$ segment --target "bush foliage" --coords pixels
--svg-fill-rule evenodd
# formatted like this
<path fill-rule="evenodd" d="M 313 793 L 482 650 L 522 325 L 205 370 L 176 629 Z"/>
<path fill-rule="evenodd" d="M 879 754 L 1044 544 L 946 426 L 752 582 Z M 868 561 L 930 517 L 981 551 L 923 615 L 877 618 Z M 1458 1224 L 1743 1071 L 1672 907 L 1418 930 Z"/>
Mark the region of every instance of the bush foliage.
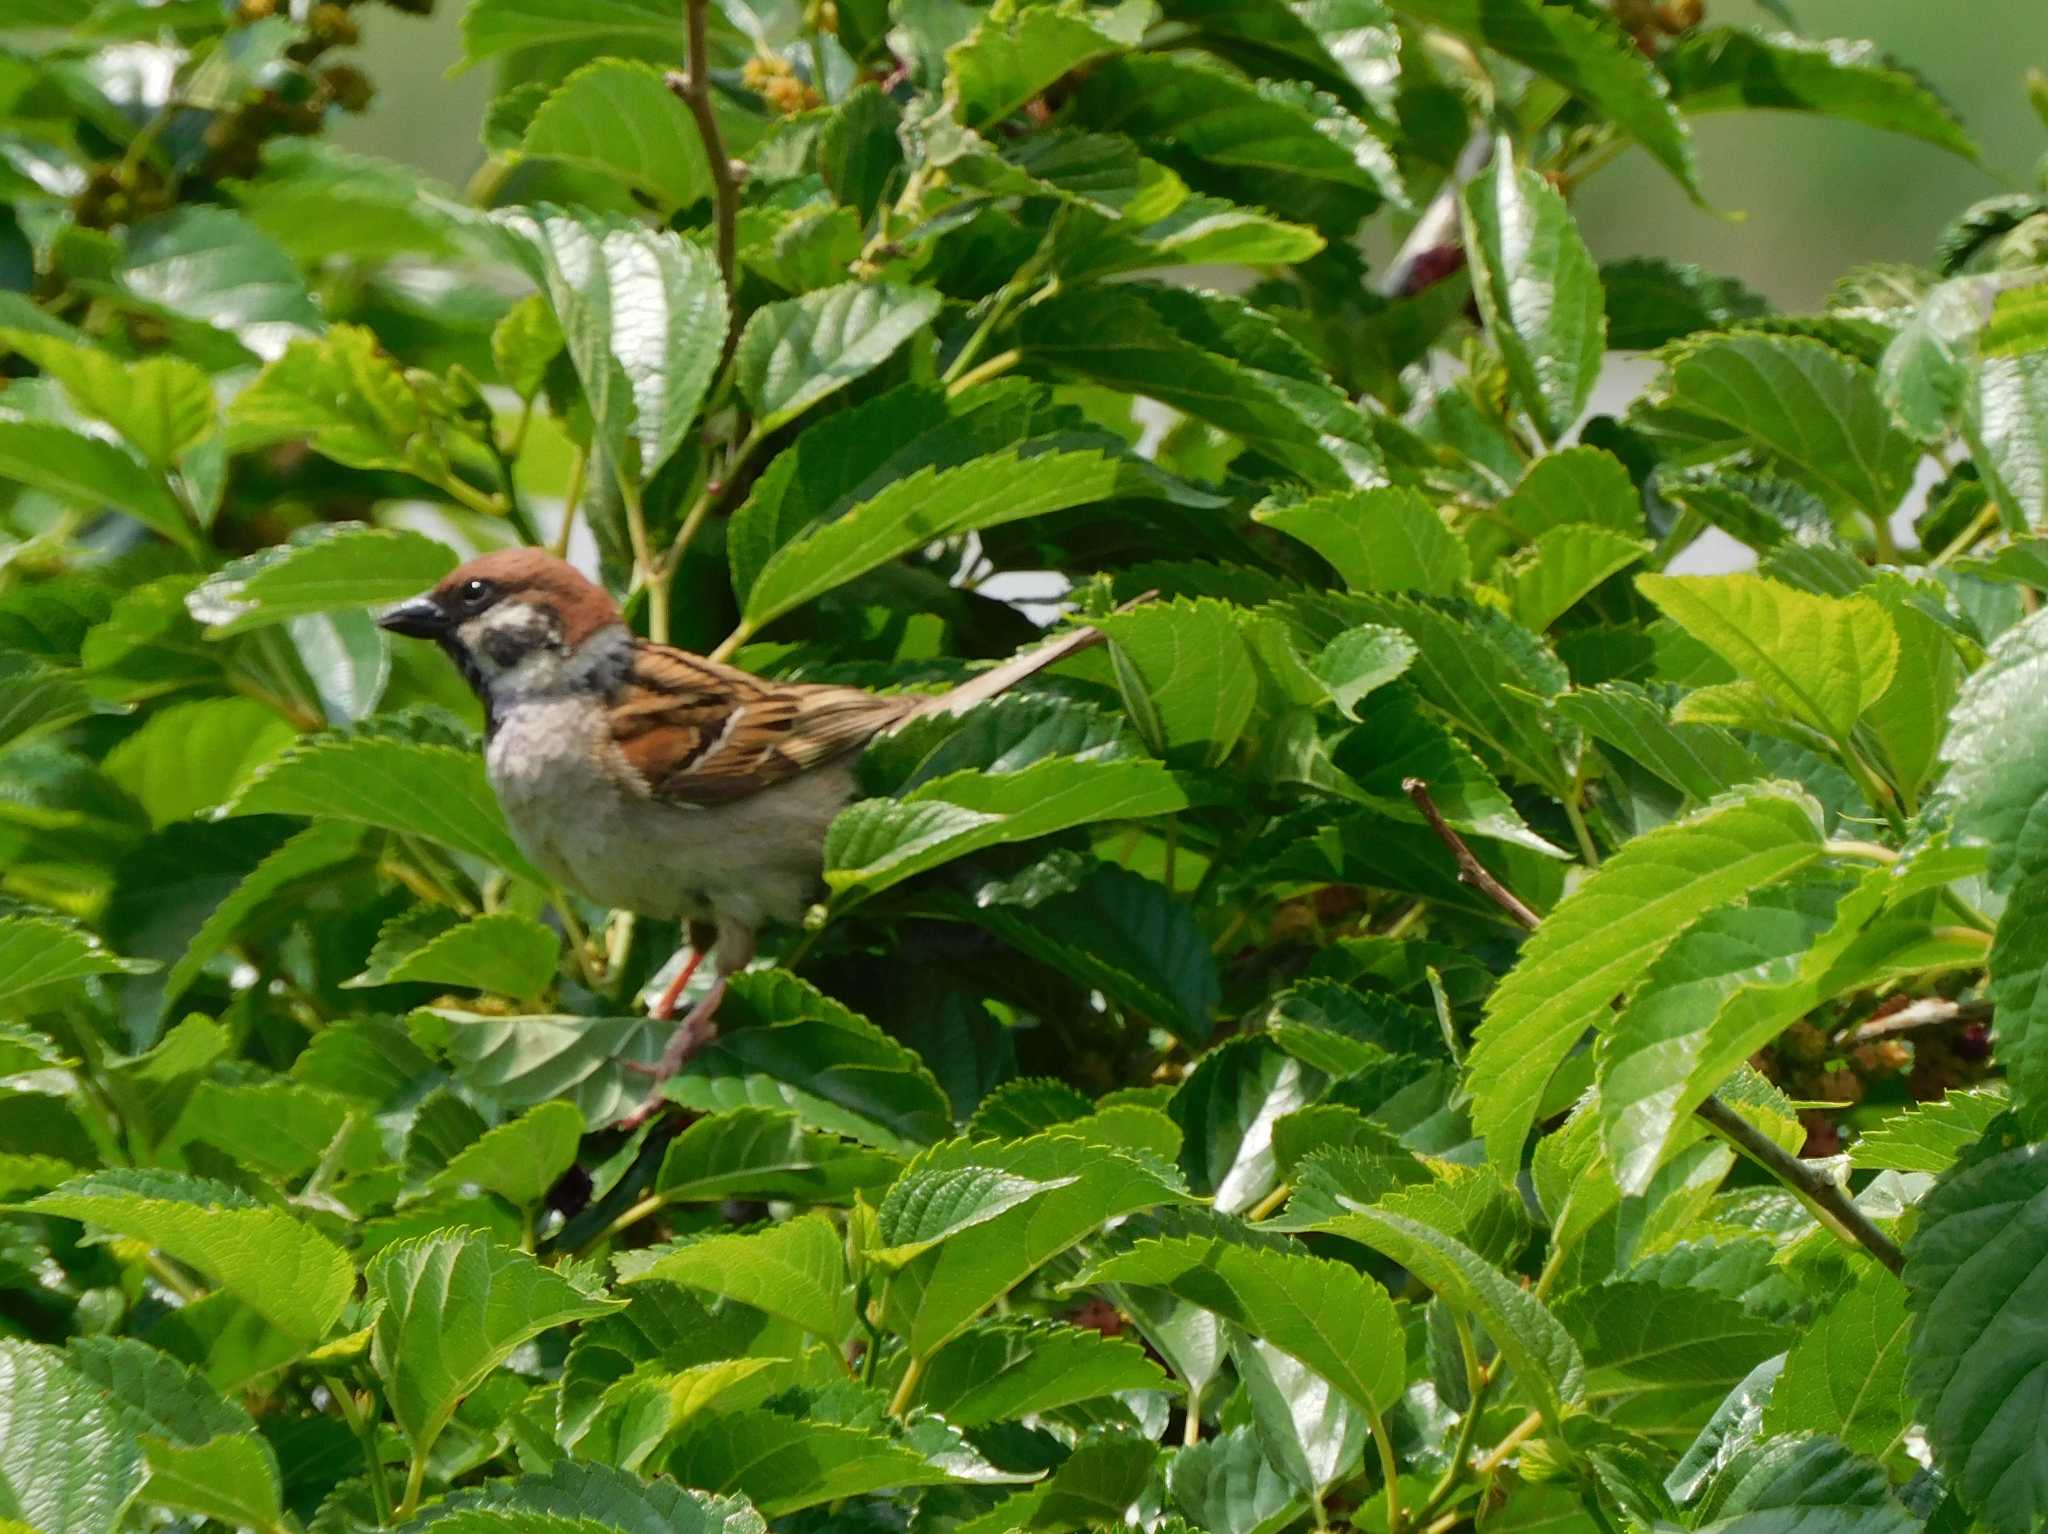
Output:
<path fill-rule="evenodd" d="M 1645 153 L 1697 197 L 1690 117 L 1759 107 L 1840 116 L 1976 155 L 1936 95 L 1866 45 L 1725 27 L 1685 0 L 1124 0 L 1115 6 L 943 0 L 469 0 L 461 61 L 497 72 L 484 169 L 462 193 L 321 140 L 374 86 L 345 59 L 375 5 L 18 0 L 0 10 L 0 536 L 0 1529 L 75 1534 L 145 1528 L 510 1533 L 1359 1529 L 2024 1534 L 2048 1514 L 2048 617 L 2048 212 L 2031 192 L 1963 210 L 1925 266 L 1850 271 L 1821 312 L 1789 315 L 1706 270 L 1588 254 L 1569 195 L 1619 153 Z M 480 767 L 477 710 L 441 656 L 391 644 L 368 615 L 480 550 L 526 540 L 579 550 L 651 634 L 776 675 L 924 687 L 1030 642 L 1018 592 L 1063 593 L 1112 640 L 1001 702 L 882 741 L 829 841 L 823 904 L 741 978 L 666 1122 L 615 1130 L 663 1036 L 643 1007 L 678 934 L 548 889 L 511 840 Z M 1610 349 L 1649 353 L 1655 380 L 1627 406 L 1583 420 Z M 1754 572 L 1670 573 L 1708 528 L 1754 552 Z"/>

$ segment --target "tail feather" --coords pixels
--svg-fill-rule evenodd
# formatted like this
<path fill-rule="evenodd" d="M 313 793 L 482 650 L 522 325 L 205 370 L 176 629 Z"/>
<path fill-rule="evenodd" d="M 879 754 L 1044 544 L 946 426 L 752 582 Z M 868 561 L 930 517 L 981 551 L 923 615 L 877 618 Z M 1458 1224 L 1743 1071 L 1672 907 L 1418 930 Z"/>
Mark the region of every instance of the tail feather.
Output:
<path fill-rule="evenodd" d="M 957 715 L 1002 693 L 1037 672 L 1103 641 L 1105 636 L 1091 625 L 1066 631 L 1041 646 L 1022 653 L 983 672 L 947 692 L 924 699 L 905 713 L 903 721 L 943 714 Z M 1116 609 L 1120 614 L 1154 598 L 1157 592 L 1147 592 Z"/>

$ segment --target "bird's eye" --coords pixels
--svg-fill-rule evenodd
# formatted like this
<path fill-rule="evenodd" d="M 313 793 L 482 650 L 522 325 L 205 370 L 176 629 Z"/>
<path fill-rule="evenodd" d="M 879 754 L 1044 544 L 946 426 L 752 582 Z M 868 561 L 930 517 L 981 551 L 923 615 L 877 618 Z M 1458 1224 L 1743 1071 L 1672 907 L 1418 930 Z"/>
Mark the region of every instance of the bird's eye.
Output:
<path fill-rule="evenodd" d="M 476 606 L 481 604 L 490 594 L 490 585 L 482 579 L 472 578 L 463 583 L 458 592 L 458 599 L 467 606 Z"/>

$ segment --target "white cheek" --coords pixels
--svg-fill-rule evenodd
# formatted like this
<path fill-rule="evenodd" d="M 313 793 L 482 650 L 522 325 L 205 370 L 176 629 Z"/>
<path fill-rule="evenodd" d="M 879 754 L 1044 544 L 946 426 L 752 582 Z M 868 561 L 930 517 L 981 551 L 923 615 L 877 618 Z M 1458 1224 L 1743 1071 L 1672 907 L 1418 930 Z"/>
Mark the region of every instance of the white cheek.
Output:
<path fill-rule="evenodd" d="M 526 603 L 503 603 L 457 626 L 456 635 L 477 668 L 493 686 L 519 692 L 546 690 L 559 682 L 564 664 L 553 622 L 542 613 Z"/>

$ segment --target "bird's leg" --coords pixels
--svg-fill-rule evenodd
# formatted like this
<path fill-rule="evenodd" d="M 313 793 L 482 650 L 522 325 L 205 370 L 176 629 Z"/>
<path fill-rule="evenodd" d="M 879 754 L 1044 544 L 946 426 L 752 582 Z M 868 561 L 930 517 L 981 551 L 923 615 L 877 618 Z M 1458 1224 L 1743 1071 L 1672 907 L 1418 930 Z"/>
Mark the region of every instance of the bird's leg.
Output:
<path fill-rule="evenodd" d="M 654 1020 L 672 1017 L 675 1004 L 706 953 L 715 945 L 719 954 L 713 986 L 678 1023 L 660 1058 L 652 1067 L 631 1061 L 627 1068 L 652 1078 L 648 1095 L 617 1127 L 631 1131 L 665 1106 L 668 1100 L 662 1090 L 663 1083 L 678 1073 L 692 1056 L 716 1038 L 715 1014 L 724 996 L 730 974 L 751 960 L 753 949 L 752 933 L 738 928 L 723 933 L 709 924 L 691 921 L 687 930 L 691 955 L 649 1013 Z"/>

